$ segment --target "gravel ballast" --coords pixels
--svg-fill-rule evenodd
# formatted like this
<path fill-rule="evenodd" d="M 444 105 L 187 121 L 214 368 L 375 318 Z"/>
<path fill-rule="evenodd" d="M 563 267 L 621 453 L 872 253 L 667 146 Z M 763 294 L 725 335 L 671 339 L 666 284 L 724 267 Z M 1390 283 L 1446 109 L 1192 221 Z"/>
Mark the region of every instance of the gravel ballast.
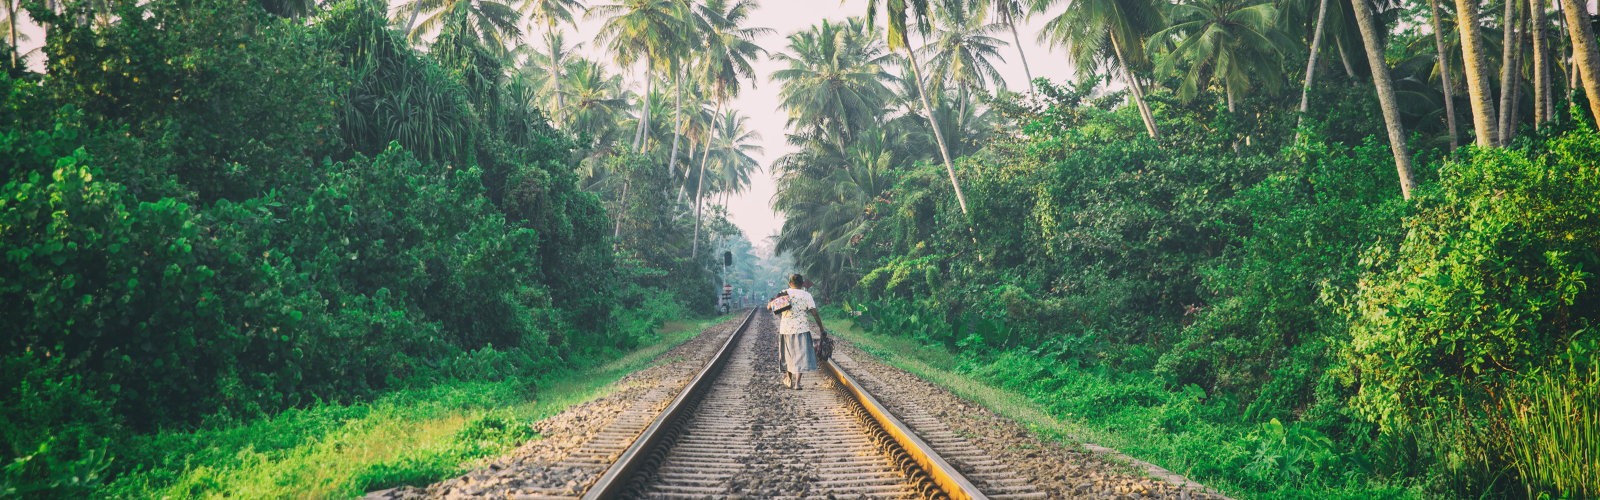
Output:
<path fill-rule="evenodd" d="M 836 337 L 835 360 L 899 417 L 925 437 L 946 428 L 966 441 L 1052 499 L 1122 499 L 1227 500 L 1214 491 L 1148 464 L 1121 457 L 1106 448 L 1090 449 L 1043 438 L 1015 421 L 954 394 L 907 371 L 880 361 L 878 357 L 857 348 L 848 341 Z M 1007 492 L 996 485 L 989 485 L 974 477 L 973 482 L 992 496 L 1005 496 Z M 965 474 L 979 476 L 982 471 L 972 471 L 959 460 L 950 462 Z M 1131 474 L 1129 470 L 1145 470 L 1152 478 Z M 933 423 L 919 421 L 931 417 Z"/>

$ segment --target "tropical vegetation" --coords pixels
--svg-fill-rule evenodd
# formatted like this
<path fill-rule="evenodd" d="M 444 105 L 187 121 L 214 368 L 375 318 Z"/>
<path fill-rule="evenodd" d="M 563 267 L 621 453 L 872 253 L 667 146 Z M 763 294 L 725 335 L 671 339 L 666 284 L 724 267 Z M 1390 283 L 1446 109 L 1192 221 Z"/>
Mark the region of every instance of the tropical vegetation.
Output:
<path fill-rule="evenodd" d="M 644 92 L 620 77 L 615 66 L 577 56 L 561 25 L 603 11 L 575 2 L 416 1 L 393 6 L 371 0 L 260 2 L 160 0 L 151 2 L 8 2 L 5 73 L 0 79 L 0 285 L 0 378 L 6 391 L 0 417 L 0 497 L 61 498 L 239 494 L 188 469 L 229 457 L 272 457 L 333 430 L 325 424 L 289 425 L 305 434 L 272 435 L 264 421 L 309 422 L 429 395 L 478 394 L 511 406 L 538 397 L 537 384 L 659 342 L 654 332 L 668 321 L 713 317 L 722 280 L 770 279 L 747 237 L 727 219 L 726 197 L 748 186 L 760 140 L 738 110 L 713 103 L 752 75 L 726 69 L 759 54 L 743 13 L 755 5 L 619 4 L 600 44 L 621 63 L 646 62 Z M 405 466 L 377 463 L 337 491 L 434 480 L 526 433 L 516 431 Z M 43 49 L 17 54 L 17 14 L 22 10 L 46 30 Z M 685 59 L 690 46 L 728 46 L 723 58 Z M 444 418 L 472 407 L 445 401 L 420 418 Z M 687 106 L 681 128 L 661 119 L 665 103 Z M 169 444 L 196 453 L 188 463 L 155 451 Z M 738 251 L 743 269 L 723 270 L 722 250 Z M 200 452 L 206 436 L 226 436 L 215 452 Z M 686 97 L 676 102 L 651 95 L 665 86 Z"/>
<path fill-rule="evenodd" d="M 786 218 L 777 243 L 820 288 L 819 296 L 874 339 L 906 338 L 944 355 L 913 349 L 889 357 L 1014 392 L 1084 434 L 1245 498 L 1597 498 L 1596 345 L 1599 188 L 1593 181 L 1600 147 L 1588 70 L 1593 38 L 1589 13 L 1576 3 L 1388 3 L 1285 0 L 1102 0 L 1007 2 L 883 0 L 859 18 L 823 22 L 789 37 L 779 73 L 793 150 L 772 165 L 780 187 L 773 204 Z M 1042 21 L 1036 40 L 1060 48 L 1077 81 L 1003 82 L 990 69 L 1009 63 L 1001 35 L 1017 18 Z M 909 39 L 927 40 L 910 59 L 895 51 Z"/>
<path fill-rule="evenodd" d="M 14 1 L 5 4 L 0 65 L 0 381 L 0 497 L 49 498 L 233 495 L 216 460 L 296 450 L 313 435 L 340 442 L 326 419 L 441 398 L 427 415 L 465 415 L 471 398 L 519 406 L 559 376 L 662 343 L 655 330 L 672 319 L 712 317 L 721 284 L 754 301 L 794 270 L 808 275 L 839 319 L 945 365 L 928 367 L 1016 393 L 1053 417 L 1240 498 L 1600 498 L 1600 339 L 1593 325 L 1600 316 L 1600 53 L 1588 7 L 1576 1 L 1386 2 L 1305 0 L 867 0 L 864 11 L 783 34 L 750 24 L 755 0 L 498 0 Z M 517 421 L 531 412 L 483 413 L 415 466 L 356 471 L 337 493 L 436 480 L 527 435 Z M 747 236 L 730 222 L 729 200 L 758 182 L 769 149 L 781 231 Z M 778 86 L 785 147 L 767 146 L 736 99 L 758 81 Z M 1060 51 L 1046 65 L 1071 65 L 1072 81 L 1034 80 L 1021 51 L 1024 35 Z M 45 31 L 42 49 L 21 53 L 21 13 Z M 601 26 L 592 41 L 567 35 L 579 19 Z M 150 451 L 166 442 L 196 458 L 186 463 Z M 1001 69 L 1020 64 L 1031 82 L 1006 81 Z M 762 57 L 782 67 L 760 75 Z"/>

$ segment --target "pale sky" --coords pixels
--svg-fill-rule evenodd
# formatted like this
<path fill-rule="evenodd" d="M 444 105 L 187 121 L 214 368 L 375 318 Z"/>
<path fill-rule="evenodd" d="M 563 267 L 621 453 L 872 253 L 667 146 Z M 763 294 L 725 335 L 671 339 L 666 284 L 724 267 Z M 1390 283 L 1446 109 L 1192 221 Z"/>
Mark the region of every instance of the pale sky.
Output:
<path fill-rule="evenodd" d="M 842 4 L 835 0 L 766 0 L 751 14 L 748 26 L 772 28 L 776 33 L 757 40 L 759 45 L 771 52 L 784 51 L 787 35 L 803 30 L 825 19 L 837 20 L 866 14 L 866 0 L 845 0 Z M 778 87 L 767 82 L 770 73 L 783 68 L 782 64 L 763 58 L 754 64 L 758 79 L 753 88 L 748 86 L 729 106 L 751 117 L 750 125 L 762 135 L 766 153 L 753 155 L 764 167 L 791 150 L 784 140 L 786 117 L 778 108 Z M 736 224 L 743 229 L 750 240 L 758 242 L 781 228 L 782 220 L 769 206 L 775 191 L 775 184 L 768 170 L 752 175 L 750 190 L 731 198 L 729 210 Z M 1037 16 L 1017 26 L 1033 77 L 1060 81 L 1070 77 L 1070 70 L 1062 55 L 1035 41 L 1037 34 L 1047 19 Z M 580 20 L 575 34 L 571 26 L 562 26 L 568 33 L 568 41 L 586 41 L 585 56 L 608 62 L 610 57 L 592 43 L 592 38 L 602 24 L 600 20 Z M 994 62 L 1011 89 L 1026 88 L 1026 79 L 1015 48 L 1008 45 L 999 49 L 1005 61 Z M 25 53 L 43 44 L 42 32 L 26 16 L 26 12 L 19 12 L 19 20 L 26 26 L 19 31 L 34 39 L 20 44 Z M 1013 41 L 1009 30 L 1002 30 L 994 36 L 1009 44 Z M 537 32 L 525 25 L 529 41 L 535 40 Z M 35 60 L 33 70 L 42 70 L 41 61 Z M 391 0 L 392 5 L 399 5 L 399 0 Z M 596 0 L 592 5 L 608 3 Z"/>

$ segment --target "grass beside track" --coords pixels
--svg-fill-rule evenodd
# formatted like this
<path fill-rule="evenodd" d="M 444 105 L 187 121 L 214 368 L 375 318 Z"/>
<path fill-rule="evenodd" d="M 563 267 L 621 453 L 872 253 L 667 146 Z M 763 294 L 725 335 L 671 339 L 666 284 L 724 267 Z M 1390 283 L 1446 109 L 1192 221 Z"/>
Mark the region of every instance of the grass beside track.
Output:
<path fill-rule="evenodd" d="M 1235 443 L 1229 439 L 1244 431 L 1240 429 L 1219 429 L 1203 433 L 1172 434 L 1151 431 L 1152 412 L 1175 411 L 1167 408 L 1132 407 L 1113 412 L 1107 417 L 1093 419 L 1077 418 L 1071 413 L 1060 415 L 1046 411 L 1051 394 L 1032 394 L 1009 389 L 962 371 L 957 356 L 939 346 L 924 345 L 910 338 L 869 333 L 847 320 L 832 319 L 825 321 L 829 332 L 850 341 L 858 348 L 893 366 L 898 367 L 1018 422 L 1044 437 L 1071 444 L 1092 443 L 1110 448 L 1186 476 L 1240 500 L 1297 499 L 1309 500 L 1382 499 L 1404 500 L 1440 498 L 1411 487 L 1390 485 L 1360 478 L 1352 478 L 1345 484 L 1292 485 L 1267 493 L 1239 490 L 1227 478 L 1195 472 L 1216 465 L 1203 462 Z"/>
<path fill-rule="evenodd" d="M 500 382 L 451 381 L 430 386 L 397 390 L 369 402 L 346 405 L 324 405 L 288 411 L 271 418 L 214 429 L 185 432 L 164 432 L 143 438 L 138 450 L 149 455 L 132 458 L 141 468 L 101 488 L 101 497 L 168 499 L 319 499 L 355 497 L 372 490 L 407 484 L 423 485 L 464 472 L 480 459 L 497 456 L 536 436 L 528 425 L 579 403 L 605 396 L 615 390 L 609 385 L 627 374 L 653 365 L 653 358 L 691 338 L 707 327 L 734 316 L 706 320 L 668 323 L 651 342 L 619 357 L 548 375 L 536 382 L 537 391 L 530 395 L 525 379 Z"/>

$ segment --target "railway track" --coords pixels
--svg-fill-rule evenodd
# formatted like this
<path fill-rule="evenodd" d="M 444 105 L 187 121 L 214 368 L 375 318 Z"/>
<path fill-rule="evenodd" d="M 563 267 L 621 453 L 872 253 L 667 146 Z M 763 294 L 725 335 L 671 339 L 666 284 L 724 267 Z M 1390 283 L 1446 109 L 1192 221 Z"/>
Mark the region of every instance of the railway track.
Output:
<path fill-rule="evenodd" d="M 775 317 L 760 310 L 753 312 L 687 386 L 664 408 L 647 421 L 642 414 L 625 415 L 573 457 L 598 472 L 599 462 L 611 461 L 580 497 L 584 500 L 632 498 L 697 498 L 977 499 L 1044 498 L 1043 494 L 980 454 L 961 437 L 942 429 L 917 428 L 899 420 L 838 365 L 831 362 L 807 376 L 799 392 L 781 385 Z M 957 453 L 960 464 L 985 486 L 981 489 L 943 458 L 938 450 Z M 532 496 L 526 498 L 573 498 Z"/>

